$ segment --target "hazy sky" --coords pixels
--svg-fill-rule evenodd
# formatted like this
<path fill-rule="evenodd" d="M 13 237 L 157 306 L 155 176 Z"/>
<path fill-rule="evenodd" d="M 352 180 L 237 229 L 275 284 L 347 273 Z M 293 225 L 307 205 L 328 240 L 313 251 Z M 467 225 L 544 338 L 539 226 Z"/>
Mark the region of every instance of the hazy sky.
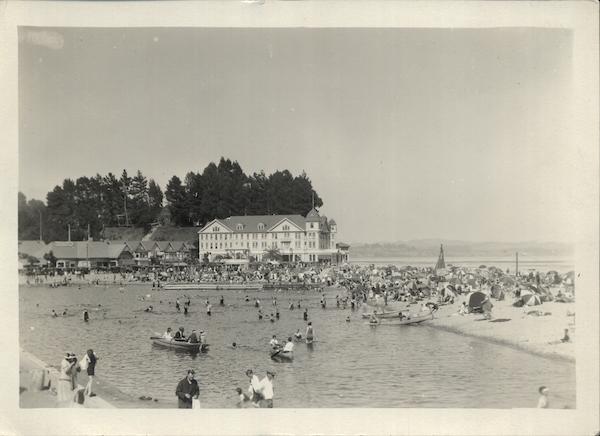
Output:
<path fill-rule="evenodd" d="M 20 190 L 29 198 L 45 199 L 46 193 L 65 178 L 140 170 L 164 187 L 173 174 L 182 178 L 189 170 L 198 171 L 223 156 L 239 161 L 246 173 L 288 168 L 294 175 L 305 169 L 325 203 L 321 212 L 337 220 L 341 240 L 352 242 L 438 238 L 483 241 L 555 240 L 568 242 L 573 236 L 575 175 L 571 173 L 574 146 L 571 142 L 571 32 L 563 30 L 521 29 L 454 30 L 432 29 L 237 29 L 148 28 L 144 29 L 21 28 L 19 50 L 20 108 L 19 173 Z"/>

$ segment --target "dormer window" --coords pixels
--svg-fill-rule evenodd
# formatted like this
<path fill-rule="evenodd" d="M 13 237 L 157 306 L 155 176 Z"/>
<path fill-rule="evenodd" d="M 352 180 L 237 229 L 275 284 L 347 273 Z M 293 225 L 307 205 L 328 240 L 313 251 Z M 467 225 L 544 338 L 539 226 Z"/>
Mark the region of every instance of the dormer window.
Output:
<path fill-rule="evenodd" d="M 263 223 L 259 223 L 258 226 L 258 230 L 264 230 L 265 228 L 265 224 Z"/>
<path fill-rule="evenodd" d="M 244 228 L 243 224 L 240 223 L 236 225 L 236 230 L 241 231 L 239 230 L 243 230 L 243 226 Z"/>

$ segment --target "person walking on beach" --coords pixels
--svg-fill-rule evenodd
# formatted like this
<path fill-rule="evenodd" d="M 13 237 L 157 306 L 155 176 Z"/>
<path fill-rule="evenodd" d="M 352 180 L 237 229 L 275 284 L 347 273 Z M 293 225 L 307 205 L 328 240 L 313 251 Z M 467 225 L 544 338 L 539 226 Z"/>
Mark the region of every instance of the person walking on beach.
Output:
<path fill-rule="evenodd" d="M 81 369 L 86 371 L 88 376 L 88 381 L 84 391 L 84 395 L 90 396 L 94 396 L 92 391 L 94 378 L 95 374 L 95 367 L 98 359 L 93 350 L 94 349 L 88 349 L 85 356 L 81 360 L 80 365 Z"/>
<path fill-rule="evenodd" d="M 305 321 L 309 320 L 308 319 L 308 311 L 309 310 L 305 309 L 303 315 L 304 322 Z"/>
<path fill-rule="evenodd" d="M 209 302 L 206 307 L 206 314 L 209 316 L 211 316 L 212 305 Z"/>
<path fill-rule="evenodd" d="M 189 369 L 185 378 L 182 379 L 178 384 L 176 390 L 176 395 L 178 398 L 178 408 L 187 409 L 192 409 L 192 399 L 199 399 L 199 393 L 200 393 L 198 384 L 195 378 L 195 372 L 193 369 Z"/>

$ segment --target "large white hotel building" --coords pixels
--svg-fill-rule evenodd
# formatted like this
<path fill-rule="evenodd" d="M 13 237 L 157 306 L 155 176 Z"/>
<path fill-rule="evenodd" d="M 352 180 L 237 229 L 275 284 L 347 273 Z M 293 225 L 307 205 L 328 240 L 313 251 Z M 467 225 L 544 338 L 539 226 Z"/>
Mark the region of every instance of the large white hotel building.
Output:
<path fill-rule="evenodd" d="M 212 261 L 218 256 L 238 260 L 248 260 L 253 258 L 257 261 L 262 261 L 264 256 L 269 250 L 277 249 L 285 261 L 322 262 L 340 263 L 348 260 L 348 245 L 336 242 L 337 225 L 335 221 L 324 216 L 320 216 L 317 210 L 313 208 L 305 217 L 301 215 L 269 215 L 233 216 L 223 219 L 215 219 L 204 226 L 199 232 L 199 257 L 201 261 L 206 257 Z"/>

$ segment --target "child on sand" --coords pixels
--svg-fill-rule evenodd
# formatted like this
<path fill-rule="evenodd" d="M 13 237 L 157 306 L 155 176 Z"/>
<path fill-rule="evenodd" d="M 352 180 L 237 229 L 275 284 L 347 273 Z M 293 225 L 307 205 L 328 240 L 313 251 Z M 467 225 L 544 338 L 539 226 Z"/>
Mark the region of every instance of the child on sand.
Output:
<path fill-rule="evenodd" d="M 538 399 L 537 408 L 549 408 L 548 393 L 549 391 L 547 387 L 543 386 L 541 386 L 538 390 L 538 391 L 540 395 Z"/>

